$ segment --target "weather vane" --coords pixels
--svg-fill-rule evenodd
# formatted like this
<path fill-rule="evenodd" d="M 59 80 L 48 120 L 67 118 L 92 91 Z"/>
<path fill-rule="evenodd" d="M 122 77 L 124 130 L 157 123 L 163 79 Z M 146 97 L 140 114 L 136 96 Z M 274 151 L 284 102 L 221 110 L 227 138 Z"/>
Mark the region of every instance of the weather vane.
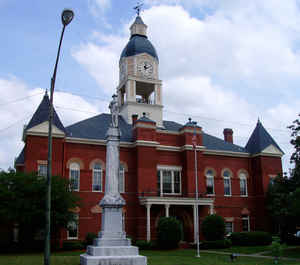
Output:
<path fill-rule="evenodd" d="M 138 2 L 136 6 L 133 8 L 135 9 L 138 16 L 140 15 L 140 12 L 143 5 L 143 3 Z"/>

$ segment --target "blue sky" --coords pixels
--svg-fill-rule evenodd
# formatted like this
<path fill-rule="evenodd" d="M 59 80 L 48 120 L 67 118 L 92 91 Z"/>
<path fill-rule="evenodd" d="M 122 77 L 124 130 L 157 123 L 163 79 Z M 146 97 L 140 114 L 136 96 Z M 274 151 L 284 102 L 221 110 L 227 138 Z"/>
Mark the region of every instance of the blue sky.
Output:
<path fill-rule="evenodd" d="M 259 118 L 286 154 L 283 159 L 285 171 L 290 166 L 288 162 L 292 149 L 289 143 L 290 133 L 286 128 L 299 114 L 300 94 L 299 90 L 300 76 L 300 13 L 298 1 L 264 0 L 241 1 L 233 0 L 222 1 L 212 0 L 145 0 L 144 10 L 141 15 L 148 26 L 148 37 L 156 48 L 160 61 L 160 77 L 163 81 L 164 119 L 185 123 L 190 115 L 206 132 L 222 138 L 223 127 L 233 128 L 235 143 L 244 147 Z M 129 27 L 135 17 L 134 7 L 137 1 L 107 0 L 24 1 L 8 0 L 0 0 L 1 47 L 0 82 L 0 168 L 6 169 L 13 164 L 14 159 L 22 149 L 23 144 L 21 140 L 23 125 L 27 123 L 40 102 L 45 89 L 49 87 L 55 61 L 59 38 L 62 26 L 60 19 L 61 11 L 65 8 L 72 8 L 76 14 L 71 24 L 66 28 L 57 75 L 54 104 L 65 126 L 102 112 L 108 112 L 108 102 L 118 83 L 118 62 L 120 54 L 129 39 Z"/>

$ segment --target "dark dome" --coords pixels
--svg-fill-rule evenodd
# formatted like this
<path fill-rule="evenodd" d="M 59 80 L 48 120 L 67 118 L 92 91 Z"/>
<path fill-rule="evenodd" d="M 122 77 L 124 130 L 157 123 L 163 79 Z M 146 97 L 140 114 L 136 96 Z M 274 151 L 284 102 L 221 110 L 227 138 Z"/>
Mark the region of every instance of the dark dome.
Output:
<path fill-rule="evenodd" d="M 127 57 L 142 53 L 146 53 L 152 56 L 158 60 L 158 57 L 155 49 L 151 43 L 147 38 L 146 36 L 140 35 L 133 35 L 122 52 L 121 57 L 120 59 L 124 57 Z"/>

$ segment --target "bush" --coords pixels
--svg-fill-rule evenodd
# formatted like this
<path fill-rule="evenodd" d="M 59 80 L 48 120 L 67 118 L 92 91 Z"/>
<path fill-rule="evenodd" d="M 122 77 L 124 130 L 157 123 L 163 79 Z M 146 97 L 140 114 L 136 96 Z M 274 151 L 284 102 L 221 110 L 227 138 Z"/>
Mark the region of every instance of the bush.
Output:
<path fill-rule="evenodd" d="M 202 232 L 204 236 L 207 241 L 214 241 L 221 240 L 224 238 L 225 228 L 225 223 L 224 219 L 220 216 L 215 214 L 211 215 L 206 216 L 202 223 Z"/>
<path fill-rule="evenodd" d="M 233 232 L 230 237 L 231 241 L 232 241 L 232 245 L 241 246 L 255 246 L 270 245 L 272 241 L 272 237 L 270 233 L 259 231 L 254 231 L 252 232 Z"/>
<path fill-rule="evenodd" d="M 85 246 L 92 245 L 93 245 L 94 239 L 97 238 L 97 234 L 96 234 L 92 232 L 88 232 L 86 235 L 85 240 Z"/>
<path fill-rule="evenodd" d="M 201 242 L 201 244 L 200 248 L 203 249 L 219 249 L 230 248 L 232 244 L 230 239 L 224 239 L 222 240 L 210 241 L 205 241 Z"/>
<path fill-rule="evenodd" d="M 77 250 L 84 249 L 84 243 L 82 241 L 76 240 L 78 241 L 63 241 L 63 250 Z"/>
<path fill-rule="evenodd" d="M 182 228 L 181 224 L 176 218 L 172 217 L 163 217 L 159 219 L 157 230 L 158 245 L 160 248 L 167 249 L 177 248 L 182 235 Z"/>
<path fill-rule="evenodd" d="M 271 255 L 275 258 L 276 256 L 277 258 L 281 257 L 282 253 L 282 248 L 281 244 L 277 241 L 273 241 L 270 247 L 271 251 Z"/>
<path fill-rule="evenodd" d="M 155 248 L 155 242 L 153 241 L 149 241 L 149 242 L 145 240 L 138 240 L 135 242 L 135 246 L 136 246 L 141 250 L 149 250 Z"/>

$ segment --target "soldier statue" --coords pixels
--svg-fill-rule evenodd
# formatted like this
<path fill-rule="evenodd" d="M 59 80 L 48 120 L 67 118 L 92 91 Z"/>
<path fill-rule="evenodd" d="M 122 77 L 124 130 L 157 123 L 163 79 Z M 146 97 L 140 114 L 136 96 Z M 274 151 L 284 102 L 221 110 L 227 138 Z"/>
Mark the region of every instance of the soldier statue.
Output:
<path fill-rule="evenodd" d="M 117 99 L 117 95 L 114 94 L 112 97 L 114 99 L 110 102 L 109 106 L 110 112 L 111 110 L 112 122 L 112 127 L 114 128 L 118 128 L 118 120 L 119 108 Z"/>

